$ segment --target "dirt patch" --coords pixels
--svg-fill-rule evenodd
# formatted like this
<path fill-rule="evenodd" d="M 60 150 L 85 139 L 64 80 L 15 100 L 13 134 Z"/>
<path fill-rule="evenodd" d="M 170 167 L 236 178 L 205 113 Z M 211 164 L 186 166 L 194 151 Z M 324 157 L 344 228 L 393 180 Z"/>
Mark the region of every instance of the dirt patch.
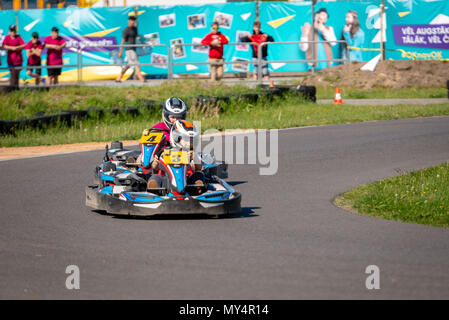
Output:
<path fill-rule="evenodd" d="M 0 160 L 6 160 L 24 158 L 32 157 L 65 153 L 70 152 L 82 151 L 102 149 L 104 148 L 106 144 L 111 144 L 104 142 L 93 142 L 89 143 L 81 143 L 61 145 L 41 146 L 20 147 L 0 148 Z M 125 146 L 134 145 L 138 144 L 138 140 L 131 140 L 127 141 L 122 141 Z"/>
<path fill-rule="evenodd" d="M 352 213 L 355 214 L 360 214 L 356 209 L 352 207 L 352 202 L 346 199 L 341 195 L 334 199 L 334 205 L 342 209 Z"/>
<path fill-rule="evenodd" d="M 355 63 L 351 63 L 325 69 L 305 77 L 301 80 L 301 84 L 321 86 L 346 87 L 354 87 L 362 89 L 383 88 L 400 89 L 410 87 L 417 87 L 421 88 L 446 86 L 446 83 L 449 79 L 449 62 L 441 61 L 403 61 L 400 60 L 396 61 L 380 61 L 374 72 L 359 70 L 367 62 Z"/>
<path fill-rule="evenodd" d="M 85 151 L 92 150 L 104 149 L 107 143 L 110 147 L 110 142 L 92 142 L 88 143 L 80 143 L 59 145 L 41 146 L 19 147 L 6 147 L 0 148 L 0 160 L 8 160 L 41 156 L 60 154 L 64 153 Z M 248 132 L 252 132 L 252 130 L 240 129 L 231 129 L 224 132 L 220 132 L 204 135 L 202 137 L 222 135 L 230 134 L 234 135 Z M 122 141 L 124 146 L 131 146 L 139 144 L 139 140 L 128 140 Z"/>

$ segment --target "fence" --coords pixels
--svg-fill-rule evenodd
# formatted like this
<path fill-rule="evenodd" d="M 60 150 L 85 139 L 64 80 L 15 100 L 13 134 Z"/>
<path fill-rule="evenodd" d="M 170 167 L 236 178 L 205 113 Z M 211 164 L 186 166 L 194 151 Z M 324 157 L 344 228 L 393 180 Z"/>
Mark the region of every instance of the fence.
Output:
<path fill-rule="evenodd" d="M 328 41 L 286 41 L 282 42 L 265 42 L 260 44 L 252 42 L 245 42 L 229 43 L 225 46 L 232 45 L 236 46 L 239 45 L 256 45 L 258 49 L 257 52 L 258 56 L 256 61 L 232 61 L 220 63 L 202 62 L 173 62 L 171 67 L 178 65 L 212 65 L 231 64 L 229 65 L 238 64 L 256 64 L 257 68 L 258 82 L 262 84 L 262 72 L 263 64 L 276 63 L 306 63 L 312 66 L 311 70 L 314 71 L 314 64 L 321 62 L 337 62 L 345 63 L 349 61 L 346 59 L 334 58 L 336 59 L 311 59 L 307 60 L 303 59 L 299 60 L 281 60 L 263 61 L 262 52 L 262 47 L 270 45 L 298 45 L 302 43 L 313 43 L 311 44 L 320 43 L 325 43 Z M 171 51 L 170 56 L 172 57 L 174 47 L 179 46 L 196 46 L 199 44 L 178 44 L 171 47 Z M 341 43 L 345 44 L 346 49 L 349 46 L 345 40 L 338 40 L 334 43 Z M 312 46 L 313 49 L 316 46 Z M 173 57 L 171 60 L 173 61 Z"/>
<path fill-rule="evenodd" d="M 172 79 L 173 72 L 172 67 L 172 48 L 165 44 L 157 44 L 153 45 L 143 44 L 136 44 L 134 45 L 123 45 L 124 49 L 129 48 L 134 48 L 136 49 L 141 48 L 145 48 L 162 47 L 167 49 L 167 53 L 168 59 L 167 63 L 168 71 L 167 78 Z M 78 82 L 83 82 L 82 75 L 82 70 L 84 66 L 92 67 L 99 66 L 103 66 L 106 64 L 83 64 L 83 53 L 85 49 L 92 48 L 100 48 L 97 46 L 81 46 L 77 53 L 79 62 L 77 67 L 78 69 Z M 139 63 L 139 66 L 165 66 L 165 63 Z M 121 45 L 108 45 L 107 49 L 108 48 L 121 48 Z M 124 66 L 123 62 L 122 64 L 112 63 L 107 66 L 118 66 L 122 67 Z"/>
<path fill-rule="evenodd" d="M 197 43 L 185 44 L 175 44 L 170 46 L 163 44 L 154 44 L 116 45 L 109 45 L 106 47 L 85 45 L 78 48 L 67 48 L 71 51 L 77 53 L 77 64 L 65 65 L 37 66 L 17 66 L 12 68 L 6 67 L 0 67 L 0 70 L 11 69 L 21 70 L 31 68 L 40 69 L 63 68 L 73 68 L 77 69 L 77 83 L 83 83 L 83 67 L 95 67 L 112 66 L 123 67 L 125 63 L 118 63 L 100 64 L 96 63 L 90 64 L 84 64 L 82 55 L 90 49 L 110 49 L 123 47 L 124 49 L 131 48 L 138 49 L 160 47 L 166 48 L 167 52 L 167 62 L 138 63 L 139 66 L 158 66 L 167 67 L 167 79 L 172 79 L 174 66 L 185 65 L 220 65 L 225 64 L 229 65 L 244 64 L 248 65 L 252 64 L 257 65 L 258 84 L 262 84 L 262 72 L 263 64 L 278 63 L 305 63 L 309 65 L 312 72 L 314 71 L 314 65 L 321 62 L 334 63 L 348 63 L 347 59 L 338 58 L 328 59 L 320 59 L 280 60 L 272 60 L 264 61 L 262 55 L 262 47 L 270 45 L 298 45 L 302 43 L 316 44 L 323 43 L 327 41 L 286 41 L 282 42 L 266 42 L 262 43 L 246 42 L 229 43 L 225 46 L 235 46 L 240 45 L 257 46 L 258 56 L 256 60 L 248 61 L 239 60 L 225 61 L 221 63 L 216 63 L 208 61 L 202 62 L 193 61 L 181 62 L 173 62 L 173 55 L 174 49 L 181 46 L 185 47 L 190 46 L 201 46 Z M 348 45 L 345 40 L 338 40 L 334 43 L 344 44 L 347 51 Z M 314 52 L 315 45 L 312 46 Z"/>

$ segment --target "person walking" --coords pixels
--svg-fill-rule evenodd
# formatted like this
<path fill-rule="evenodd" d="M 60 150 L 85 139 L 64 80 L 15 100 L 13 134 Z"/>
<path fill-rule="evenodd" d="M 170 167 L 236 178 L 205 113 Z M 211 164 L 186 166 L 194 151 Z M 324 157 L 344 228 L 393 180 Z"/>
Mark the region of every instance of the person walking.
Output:
<path fill-rule="evenodd" d="M 220 80 L 223 76 L 223 69 L 224 71 L 223 62 L 224 62 L 223 55 L 223 46 L 229 42 L 227 37 L 219 31 L 219 26 L 218 22 L 213 22 L 211 26 L 212 32 L 207 35 L 202 39 L 201 44 L 209 46 L 209 58 L 210 66 L 211 80 L 213 81 Z"/>
<path fill-rule="evenodd" d="M 122 77 L 131 66 L 135 66 L 135 71 L 138 78 L 141 82 L 145 82 L 145 78 L 143 77 L 139 63 L 138 56 L 136 51 L 136 47 L 127 47 L 125 50 L 126 60 L 127 58 L 127 64 L 122 68 L 121 72 L 117 78 L 115 82 L 121 82 Z M 137 23 L 137 18 L 134 16 L 129 16 L 128 21 L 128 27 L 124 29 L 122 36 L 121 47 L 118 55 L 119 59 L 123 57 L 123 50 L 125 42 L 129 45 L 135 45 L 138 36 Z"/>

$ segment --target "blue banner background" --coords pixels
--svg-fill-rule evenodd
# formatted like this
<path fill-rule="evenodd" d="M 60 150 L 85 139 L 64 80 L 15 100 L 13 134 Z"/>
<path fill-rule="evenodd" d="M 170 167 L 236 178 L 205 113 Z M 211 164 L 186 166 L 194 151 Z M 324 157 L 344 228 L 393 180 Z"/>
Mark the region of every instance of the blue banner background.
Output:
<path fill-rule="evenodd" d="M 237 32 L 251 31 L 255 16 L 255 2 L 242 2 L 209 5 L 162 7 L 138 7 L 139 20 L 138 33 L 143 36 L 141 42 L 159 43 L 168 45 L 174 40 L 190 43 L 201 40 L 210 30 L 210 26 L 217 12 L 222 13 L 223 17 L 230 25 L 221 27 L 222 33 L 228 37 L 230 42 L 238 42 Z M 38 31 L 42 38 L 49 35 L 52 27 L 57 25 L 62 36 L 83 38 L 81 37 L 104 39 L 112 37 L 120 44 L 123 30 L 127 25 L 127 17 L 134 11 L 134 7 L 112 7 L 108 8 L 78 8 L 8 11 L 0 11 L 0 37 L 7 35 L 9 25 L 14 24 L 17 18 L 19 26 L 19 33 L 26 42 L 30 40 L 32 32 Z M 434 57 L 449 58 L 449 50 L 398 45 L 395 41 L 392 26 L 427 24 L 449 24 L 449 2 L 444 0 L 387 0 L 386 21 L 386 48 L 404 51 L 387 51 L 387 58 L 396 59 L 425 58 Z M 311 2 L 260 2 L 260 17 L 263 31 L 273 36 L 276 41 L 299 41 L 301 36 L 301 27 L 307 22 L 312 24 L 311 9 Z M 314 10 L 325 7 L 330 15 L 327 24 L 333 27 L 337 40 L 341 38 L 346 13 L 350 10 L 356 10 L 365 38 L 362 48 L 369 49 L 378 49 L 380 37 L 380 1 L 345 1 L 341 2 L 318 2 Z M 208 73 L 208 65 L 194 65 L 194 62 L 204 62 L 208 60 L 207 50 L 187 46 L 182 50 L 178 50 L 173 62 L 192 62 L 191 65 L 174 66 L 174 73 Z M 269 60 L 305 60 L 305 55 L 296 44 L 284 45 L 269 45 Z M 84 64 L 102 64 L 107 65 L 119 61 L 116 50 L 84 52 L 82 60 Z M 251 48 L 247 46 L 232 46 L 225 46 L 225 61 L 236 59 L 251 60 Z M 111 66 L 106 73 L 95 67 L 86 68 L 83 80 L 89 80 L 104 78 L 113 78 L 120 70 Z M 140 62 L 167 61 L 167 48 L 155 47 L 140 58 Z M 273 63 L 269 66 L 271 71 L 306 71 L 308 66 L 304 63 L 287 64 Z M 143 66 L 143 72 L 153 75 L 167 75 L 167 67 Z M 64 64 L 77 64 L 77 55 L 72 52 L 64 52 Z M 378 55 L 379 51 L 368 51 L 362 51 L 362 60 L 367 61 Z M 65 67 L 62 74 L 68 79 L 76 80 L 73 68 Z M 236 66 L 226 65 L 227 72 L 245 71 L 245 65 Z M 340 44 L 332 47 L 333 56 L 337 58 L 341 57 Z M 2 68 L 6 65 L 5 51 L 1 51 Z M 174 16 L 174 25 L 161 26 L 161 21 L 170 24 Z M 1 70 L 0 76 L 8 76 L 7 70 Z M 248 71 L 253 70 L 250 64 Z M 44 63 L 46 58 L 44 51 Z"/>
<path fill-rule="evenodd" d="M 403 59 L 413 59 L 414 57 L 418 59 L 432 59 L 436 58 L 445 59 L 449 59 L 449 50 L 444 50 L 436 48 L 418 48 L 414 46 L 408 46 L 397 44 L 394 38 L 393 30 L 393 26 L 421 25 L 438 24 L 445 24 L 449 26 L 449 1 L 445 0 L 404 0 L 400 1 L 396 0 L 387 0 L 387 7 L 386 14 L 388 23 L 387 34 L 387 49 L 400 49 L 404 51 L 387 51 L 386 57 L 396 60 Z"/>

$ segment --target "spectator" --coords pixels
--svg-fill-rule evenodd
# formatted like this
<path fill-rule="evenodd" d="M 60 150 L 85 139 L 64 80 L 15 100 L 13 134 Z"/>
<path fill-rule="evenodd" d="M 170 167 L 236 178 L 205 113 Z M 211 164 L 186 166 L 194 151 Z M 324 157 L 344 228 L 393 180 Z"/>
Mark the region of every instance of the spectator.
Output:
<path fill-rule="evenodd" d="M 43 48 L 41 41 L 39 41 L 39 36 L 37 32 L 33 32 L 31 41 L 29 41 L 25 47 L 28 58 L 28 66 L 27 75 L 31 77 L 35 78 L 35 85 L 39 85 L 41 78 L 41 68 L 34 68 L 35 67 L 41 67 L 41 55 Z"/>
<path fill-rule="evenodd" d="M 48 73 L 50 85 L 55 84 L 53 85 L 58 85 L 58 78 L 61 73 L 63 62 L 63 49 L 66 45 L 65 40 L 59 36 L 59 30 L 57 27 L 53 27 L 51 31 L 51 35 L 46 37 L 44 41 L 47 52 L 47 66 L 60 66 L 53 68 L 48 68 Z"/>
<path fill-rule="evenodd" d="M 22 50 L 24 49 L 25 43 L 21 37 L 21 36 L 17 34 L 17 30 L 15 25 L 11 25 L 9 28 L 9 33 L 4 39 L 2 45 L 3 49 L 7 50 L 7 63 L 10 70 L 10 85 L 18 87 L 19 83 L 19 76 L 21 69 L 15 69 L 18 67 L 22 66 L 23 62 Z"/>
<path fill-rule="evenodd" d="M 321 41 L 317 43 L 310 43 L 312 40 L 312 26 L 307 22 L 301 29 L 302 33 L 301 38 L 300 49 L 306 53 L 306 60 L 332 60 L 333 56 L 331 46 L 336 46 L 336 37 L 332 27 L 325 25 L 329 17 L 326 8 L 322 8 L 316 12 L 314 23 L 314 36 L 313 41 Z M 334 65 L 332 61 L 327 62 L 320 62 L 316 63 L 310 62 L 308 64 L 310 70 L 314 66 L 316 70 L 321 69 Z M 314 50 L 311 49 L 313 44 Z"/>
<path fill-rule="evenodd" d="M 272 36 L 266 34 L 261 31 L 261 25 L 260 21 L 255 21 L 253 25 L 253 34 L 250 36 L 245 36 L 240 38 L 240 41 L 245 42 L 251 42 L 259 44 L 266 42 L 273 42 L 274 40 Z M 262 48 L 262 73 L 263 77 L 267 80 L 269 79 L 268 64 L 267 65 L 268 46 L 264 45 Z M 258 80 L 258 63 L 257 65 L 258 57 L 258 46 L 254 44 L 250 47 L 252 48 L 252 53 L 254 65 L 254 80 Z"/>
<path fill-rule="evenodd" d="M 348 46 L 353 47 L 362 48 L 364 41 L 364 31 L 360 28 L 360 24 L 357 12 L 351 10 L 347 12 L 345 22 L 346 22 L 342 35 L 341 39 L 347 42 Z M 349 50 L 349 61 L 359 61 L 357 62 L 363 61 L 362 56 L 362 51 L 360 50 L 348 49 L 344 43 L 343 57 L 347 59 L 347 53 Z"/>
<path fill-rule="evenodd" d="M 125 52 L 127 63 L 126 65 L 121 71 L 115 82 L 121 82 L 122 77 L 131 66 L 135 66 L 135 71 L 138 77 L 141 82 L 145 82 L 145 79 L 142 74 L 139 64 L 138 57 L 136 51 L 136 47 L 126 47 Z M 137 20 L 135 16 L 129 16 L 128 21 L 128 27 L 123 30 L 121 45 L 119 54 L 118 55 L 121 59 L 123 55 L 123 46 L 125 42 L 129 45 L 136 45 L 136 40 L 138 36 L 137 25 Z"/>
<path fill-rule="evenodd" d="M 210 65 L 211 79 L 213 81 L 220 80 L 223 75 L 223 45 L 227 44 L 228 40 L 226 36 L 222 34 L 219 30 L 219 25 L 216 21 L 211 24 L 212 32 L 207 35 L 201 42 L 201 44 L 209 46 L 209 62 L 212 64 Z"/>

